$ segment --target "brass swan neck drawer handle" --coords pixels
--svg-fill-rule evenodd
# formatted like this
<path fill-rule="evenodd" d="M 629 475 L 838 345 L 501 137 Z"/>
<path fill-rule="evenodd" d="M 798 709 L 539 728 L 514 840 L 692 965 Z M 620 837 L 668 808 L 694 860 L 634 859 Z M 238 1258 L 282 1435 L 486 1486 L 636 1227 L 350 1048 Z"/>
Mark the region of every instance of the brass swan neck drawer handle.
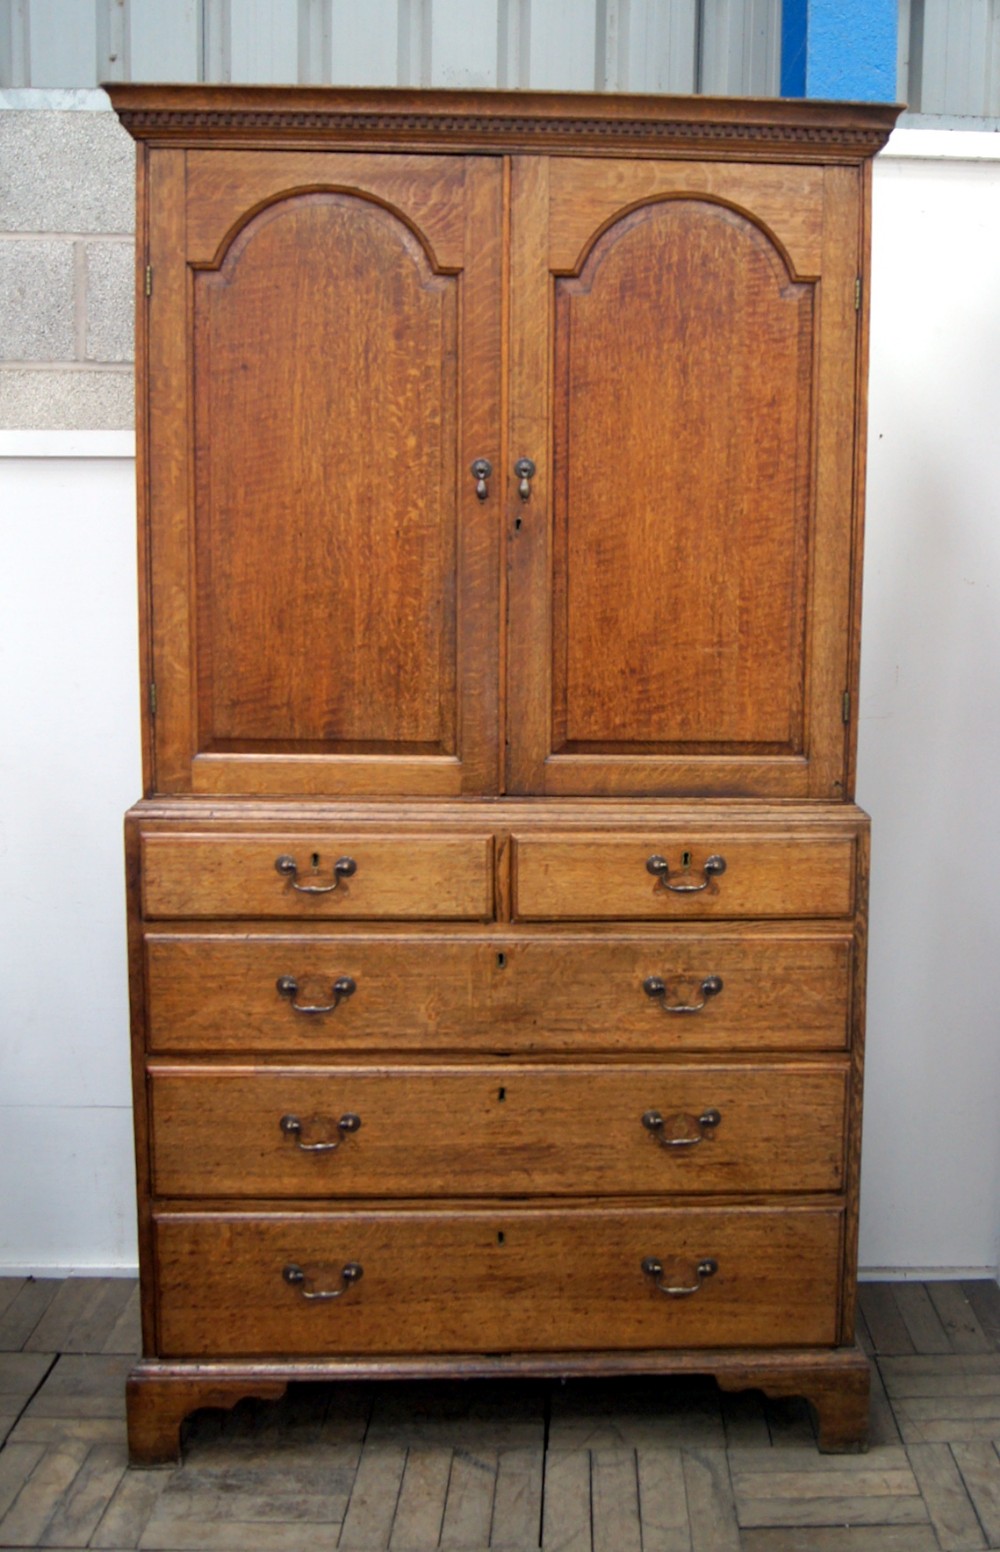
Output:
<path fill-rule="evenodd" d="M 660 887 L 671 892 L 684 894 L 700 892 L 708 888 L 713 878 L 725 873 L 727 865 L 723 856 L 715 854 L 708 857 L 702 867 L 703 879 L 702 883 L 691 882 L 691 867 L 689 854 L 685 854 L 680 872 L 675 877 L 680 881 L 672 882 L 668 860 L 658 854 L 648 858 L 646 868 L 649 873 L 657 877 Z"/>
<path fill-rule="evenodd" d="M 704 1258 L 695 1265 L 695 1276 L 696 1280 L 693 1284 L 679 1285 L 672 1285 L 662 1281 L 664 1269 L 662 1263 L 657 1257 L 645 1257 L 641 1263 L 641 1271 L 648 1277 L 653 1280 L 658 1291 L 666 1296 L 675 1298 L 693 1295 L 701 1289 L 703 1281 L 717 1272 L 718 1264 L 714 1258 Z"/>
<path fill-rule="evenodd" d="M 669 1148 L 691 1148 L 711 1137 L 722 1120 L 720 1111 L 713 1107 L 707 1109 L 699 1116 L 678 1113 L 665 1119 L 659 1111 L 649 1110 L 641 1117 L 642 1126 L 655 1135 L 661 1146 Z"/>
<path fill-rule="evenodd" d="M 278 995 L 289 1000 L 294 1011 L 301 1014 L 314 1015 L 329 1013 L 335 1010 L 341 1001 L 351 997 L 356 989 L 356 983 L 351 976 L 340 976 L 333 981 L 331 992 L 332 1002 L 316 1004 L 301 1003 L 296 1000 L 299 989 L 298 981 L 292 976 L 280 976 L 276 983 Z"/>
<path fill-rule="evenodd" d="M 305 894 L 318 895 L 335 891 L 340 885 L 342 879 L 353 876 L 357 870 L 357 863 L 353 858 L 346 856 L 340 858 L 333 864 L 333 881 L 328 884 L 302 884 L 297 881 L 298 865 L 294 858 L 289 855 L 280 855 L 275 862 L 275 870 L 290 882 L 293 889 Z"/>
<path fill-rule="evenodd" d="M 333 1140 L 310 1143 L 303 1141 L 303 1122 L 298 1116 L 287 1114 L 281 1117 L 279 1124 L 281 1130 L 284 1135 L 293 1139 L 297 1148 L 301 1151 L 314 1154 L 334 1152 L 338 1149 L 346 1136 L 359 1130 L 362 1123 L 359 1115 L 352 1113 L 345 1113 L 336 1124 L 339 1135 Z"/>
<path fill-rule="evenodd" d="M 304 1299 L 312 1301 L 328 1301 L 342 1297 L 363 1275 L 363 1268 L 360 1263 L 348 1262 L 341 1270 L 341 1287 L 332 1289 L 314 1290 L 307 1288 L 307 1272 L 294 1262 L 283 1267 L 282 1276 L 285 1282 L 298 1290 Z"/>
<path fill-rule="evenodd" d="M 492 465 L 489 459 L 479 458 L 471 462 L 470 471 L 476 483 L 476 496 L 482 502 L 486 501 L 488 496 L 488 482 L 492 472 Z"/>
<path fill-rule="evenodd" d="M 694 1014 L 703 1010 L 708 1000 L 723 991 L 723 982 L 720 976 L 712 975 L 700 981 L 701 1001 L 687 1003 L 678 1001 L 667 1002 L 668 984 L 662 977 L 650 976 L 643 981 L 643 990 L 652 999 L 659 999 L 661 1011 L 667 1014 Z"/>

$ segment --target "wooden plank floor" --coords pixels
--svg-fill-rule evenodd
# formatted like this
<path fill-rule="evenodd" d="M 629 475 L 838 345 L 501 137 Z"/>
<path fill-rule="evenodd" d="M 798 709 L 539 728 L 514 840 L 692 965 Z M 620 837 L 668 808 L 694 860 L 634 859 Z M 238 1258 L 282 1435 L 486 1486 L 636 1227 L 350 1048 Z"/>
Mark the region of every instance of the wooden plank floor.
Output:
<path fill-rule="evenodd" d="M 184 1463 L 175 1469 L 133 1470 L 126 1465 L 123 1386 L 138 1339 L 138 1298 L 132 1281 L 86 1278 L 56 1281 L 0 1280 L 0 1549 L 38 1547 L 264 1552 L 321 1552 L 321 1548 L 524 1552 L 539 1547 L 566 1552 L 967 1552 L 1000 1546 L 1000 1291 L 993 1283 L 867 1284 L 862 1288 L 859 1338 L 875 1359 L 871 1450 L 864 1456 L 820 1457 L 805 1404 L 767 1402 L 757 1394 L 721 1395 L 712 1381 L 294 1386 L 282 1403 L 244 1402 L 231 1413 L 201 1412 L 189 1422 Z"/>

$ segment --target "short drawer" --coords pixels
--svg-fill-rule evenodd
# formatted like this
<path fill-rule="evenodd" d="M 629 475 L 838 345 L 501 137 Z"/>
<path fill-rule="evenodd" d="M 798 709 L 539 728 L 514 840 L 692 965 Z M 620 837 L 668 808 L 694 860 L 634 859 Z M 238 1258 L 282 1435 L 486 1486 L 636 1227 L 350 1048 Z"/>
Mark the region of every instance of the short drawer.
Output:
<path fill-rule="evenodd" d="M 493 915 L 493 837 L 489 835 L 421 835 L 344 832 L 316 834 L 146 834 L 142 842 L 142 898 L 144 915 L 149 918 L 297 918 L 490 920 Z"/>
<path fill-rule="evenodd" d="M 845 917 L 854 911 L 855 841 L 851 834 L 826 837 L 751 833 L 695 834 L 669 831 L 634 834 L 522 835 L 514 838 L 514 911 L 518 919 L 614 919 L 789 918 Z"/>
<path fill-rule="evenodd" d="M 581 1066 L 396 1067 L 384 1070 L 150 1067 L 154 1191 L 162 1197 L 364 1197 L 583 1195 L 835 1191 L 843 1186 L 847 1067 L 844 1062 L 824 1064 Z"/>
<path fill-rule="evenodd" d="M 533 1208 L 498 1205 L 473 1210 L 423 1209 L 288 1214 L 168 1213 L 155 1219 L 155 1247 L 160 1280 L 158 1317 L 161 1357 L 508 1352 L 829 1345 L 835 1343 L 843 1217 L 836 1206 L 670 1208 L 623 1205 Z"/>
<path fill-rule="evenodd" d="M 148 1046 L 152 1052 L 220 1052 L 481 1051 L 533 1052 L 842 1049 L 848 1044 L 853 946 L 849 932 L 819 929 L 767 933 L 710 927 L 700 931 L 560 933 L 548 929 L 456 936 L 263 932 L 234 935 L 173 929 L 147 932 Z"/>

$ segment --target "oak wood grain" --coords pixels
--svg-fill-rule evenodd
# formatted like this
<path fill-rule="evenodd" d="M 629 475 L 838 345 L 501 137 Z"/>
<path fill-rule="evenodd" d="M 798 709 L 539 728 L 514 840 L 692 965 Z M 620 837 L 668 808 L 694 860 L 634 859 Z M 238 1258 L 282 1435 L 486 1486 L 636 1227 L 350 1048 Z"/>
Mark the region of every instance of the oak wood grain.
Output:
<path fill-rule="evenodd" d="M 203 916 L 320 918 L 427 918 L 490 919 L 493 909 L 492 836 L 382 836 L 345 831 L 304 836 L 205 836 L 172 834 L 146 837 L 143 847 L 143 904 L 146 915 L 155 918 Z M 298 869 L 293 878 L 275 867 L 280 856 L 291 856 Z M 357 865 L 353 873 L 337 876 L 334 864 L 345 856 Z"/>
<path fill-rule="evenodd" d="M 767 839 L 741 834 L 710 833 L 701 827 L 688 833 L 665 829 L 642 836 L 610 836 L 597 832 L 587 837 L 516 835 L 514 843 L 514 916 L 527 919 L 658 919 L 766 917 L 833 917 L 850 915 L 854 906 L 854 848 L 850 841 L 789 841 L 779 834 Z M 674 893 L 646 868 L 651 856 L 663 856 L 670 868 L 669 882 L 683 891 Z M 704 864 L 712 856 L 722 856 L 726 871 L 705 875 Z"/>
<path fill-rule="evenodd" d="M 492 1209 L 356 1210 L 344 1213 L 159 1213 L 157 1220 L 161 1354 L 181 1357 L 265 1354 L 542 1351 L 559 1347 L 571 1349 L 714 1346 L 731 1343 L 759 1346 L 833 1343 L 841 1212 L 832 1206 L 533 1208 L 497 1203 Z M 640 1268 L 645 1256 L 658 1257 L 677 1286 L 695 1283 L 697 1263 L 715 1256 L 719 1268 L 692 1297 L 666 1298 Z M 306 1302 L 303 1291 L 339 1291 L 343 1266 L 352 1261 L 363 1265 L 364 1276 L 333 1302 Z M 282 1269 L 290 1264 L 302 1267 L 307 1281 L 298 1287 L 285 1282 Z M 441 1268 L 448 1267 L 448 1299 L 441 1298 Z"/>
<path fill-rule="evenodd" d="M 129 931 L 144 1352 L 130 1384 L 132 1448 L 145 1460 L 176 1453 L 184 1412 L 314 1377 L 691 1371 L 699 1356 L 727 1391 L 757 1384 L 769 1398 L 752 1422 L 803 1448 L 815 1437 L 802 1396 L 816 1408 L 821 1449 L 860 1449 L 868 1431 L 869 1371 L 854 1342 L 868 871 L 867 820 L 852 804 L 857 713 L 871 163 L 896 114 L 883 106 L 550 94 L 115 86 L 114 104 L 139 142 L 137 399 L 146 792 L 128 825 Z M 349 1508 L 340 1539 L 431 1545 L 483 1521 L 493 1542 L 536 1540 L 543 1528 L 543 1451 L 502 1452 L 448 1527 L 453 1445 L 435 1438 L 353 1500 L 323 1500 L 324 1530 Z M 739 1544 L 717 1402 L 699 1452 L 680 1464 L 685 1523 L 664 1511 L 661 1542 Z M 559 1526 L 608 1545 L 658 1541 L 643 1521 L 641 1462 L 615 1441 L 588 1461 L 589 1523 Z M 951 1395 L 901 1398 L 907 1438 L 982 1440 L 994 1422 L 992 1390 L 956 1419 Z M 817 1489 L 800 1512 L 772 1482 L 747 1511 L 749 1539 L 829 1516 L 838 1494 Z M 94 1457 L 53 1522 L 55 1539 L 98 1534 L 91 1510 L 113 1475 L 111 1455 Z M 949 1344 L 992 1354 L 993 1337 L 954 1290 L 936 1299 Z M 910 1490 L 875 1520 L 876 1479 L 857 1477 L 856 1518 L 928 1528 Z M 222 1539 L 292 1545 L 262 1496 Z M 144 1531 L 148 1546 L 198 1538 L 198 1514 L 167 1509 Z M 78 1288 L 77 1341 L 112 1340 Z M 120 1427 L 102 1392 L 96 1414 L 25 1422 Z M 929 1308 L 910 1308 L 917 1345 L 937 1345 Z M 39 1343 L 65 1325 L 69 1294 L 38 1327 Z M 642 1116 L 655 1109 L 678 1150 L 664 1149 Z M 537 467 L 520 492 L 513 464 L 527 456 Z M 215 1488 L 184 1501 L 214 1516 Z M 361 1281 L 340 1281 L 348 1257 L 365 1263 Z M 35 1312 L 22 1289 L 3 1319 Z M 118 1435 L 58 1435 L 102 1448 Z M 493 464 L 477 497 L 472 461 Z"/>
<path fill-rule="evenodd" d="M 381 1197 L 627 1194 L 836 1191 L 843 1185 L 846 1070 L 842 1064 L 785 1066 L 761 1061 L 751 1070 L 712 1064 L 669 1067 L 603 1066 L 383 1067 L 379 1069 L 150 1066 L 154 1190 L 162 1197 Z M 653 1111 L 662 1116 L 660 1131 L 649 1131 L 642 1119 Z M 342 1132 L 337 1124 L 344 1115 L 359 1119 L 359 1130 Z M 300 1125 L 292 1136 L 282 1131 L 281 1120 L 291 1114 Z M 719 1120 L 704 1126 L 698 1118 L 716 1112 Z"/>
<path fill-rule="evenodd" d="M 496 502 L 478 503 L 468 464 L 482 455 L 499 464 L 500 170 L 496 161 L 412 158 L 393 164 L 368 156 L 298 158 L 234 153 L 198 159 L 190 170 L 191 225 L 177 255 L 183 198 L 154 230 L 156 287 L 150 307 L 147 372 L 160 418 L 150 430 L 155 469 L 167 451 L 172 484 L 153 487 L 149 509 L 156 598 L 152 610 L 161 790 L 438 793 L 491 790 L 496 764 L 496 684 L 486 670 L 497 656 Z M 195 629 L 185 654 L 174 654 L 171 632 L 186 606 Z"/>
<path fill-rule="evenodd" d="M 678 927 L 647 933 L 598 930 L 497 929 L 488 936 L 306 932 L 269 932 L 256 928 L 245 935 L 226 930 L 146 931 L 145 964 L 149 994 L 148 1047 L 151 1052 L 308 1053 L 475 1051 L 538 1052 L 748 1050 L 810 1051 L 845 1048 L 850 1033 L 852 941 L 841 929 L 786 929 L 781 933 L 707 926 L 693 932 Z M 347 975 L 357 988 L 326 1014 L 299 1014 L 277 988 L 278 979 L 291 976 L 301 988 L 299 1000 L 313 1006 L 328 1005 L 335 980 Z M 665 981 L 665 997 L 652 999 L 643 988 L 649 976 Z M 701 984 L 715 976 L 722 990 L 705 997 Z M 690 1008 L 703 1003 L 698 1013 L 670 1013 L 666 1008 Z"/>

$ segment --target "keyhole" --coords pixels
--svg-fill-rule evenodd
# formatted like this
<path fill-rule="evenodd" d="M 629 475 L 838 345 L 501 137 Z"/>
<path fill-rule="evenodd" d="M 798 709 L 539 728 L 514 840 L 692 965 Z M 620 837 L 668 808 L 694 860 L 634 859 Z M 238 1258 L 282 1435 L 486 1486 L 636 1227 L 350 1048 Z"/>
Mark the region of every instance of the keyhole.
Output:
<path fill-rule="evenodd" d="M 317 852 L 313 852 L 311 859 L 311 865 L 314 870 L 318 869 L 320 861 L 320 854 Z"/>
<path fill-rule="evenodd" d="M 681 858 L 682 864 L 682 868 L 687 871 L 690 867 L 692 862 L 692 853 L 689 851 L 684 851 Z"/>
<path fill-rule="evenodd" d="M 501 969 L 505 968 L 507 963 L 506 954 L 503 952 L 498 952 L 496 956 L 496 961 L 497 967 Z"/>
<path fill-rule="evenodd" d="M 505 1242 L 505 1235 L 503 1231 L 498 1231 L 497 1236 L 497 1244 L 502 1246 Z"/>
<path fill-rule="evenodd" d="M 522 527 L 522 517 L 518 515 L 515 519 L 514 523 L 515 531 L 520 531 Z"/>
<path fill-rule="evenodd" d="M 504 1102 L 506 1098 L 506 1091 L 505 1087 L 500 1087 L 498 1091 L 498 1102 Z"/>

